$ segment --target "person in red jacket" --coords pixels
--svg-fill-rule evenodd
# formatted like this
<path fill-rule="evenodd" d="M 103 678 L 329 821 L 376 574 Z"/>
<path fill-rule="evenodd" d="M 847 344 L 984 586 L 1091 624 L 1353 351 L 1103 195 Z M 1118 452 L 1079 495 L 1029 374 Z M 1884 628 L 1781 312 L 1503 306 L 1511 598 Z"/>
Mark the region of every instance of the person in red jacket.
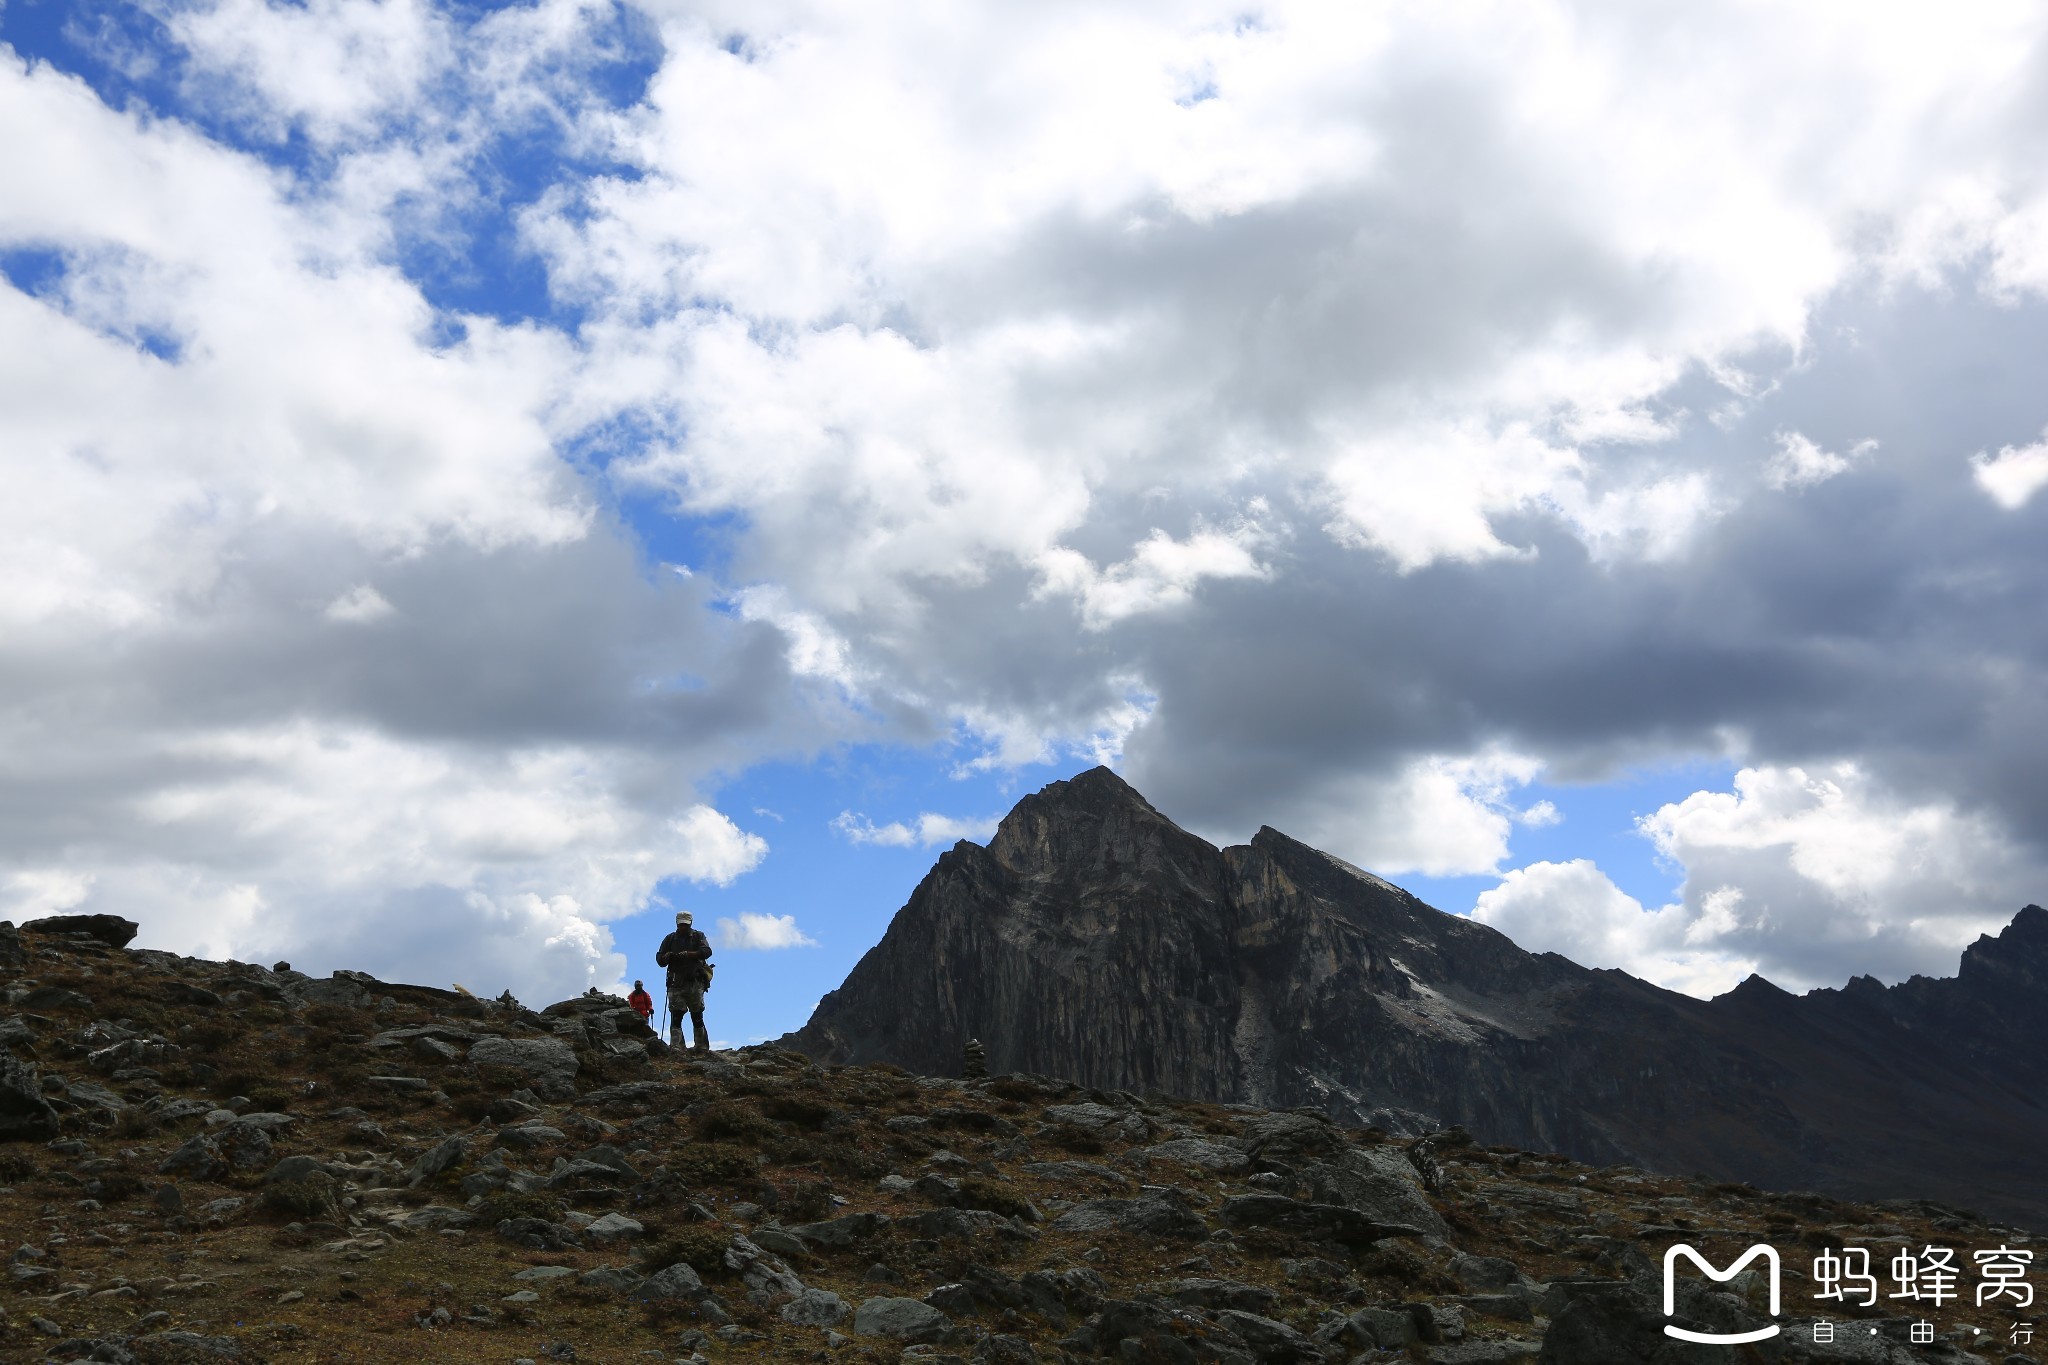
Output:
<path fill-rule="evenodd" d="M 632 993 L 628 996 L 628 1003 L 640 1016 L 645 1021 L 650 1020 L 654 1009 L 654 1003 L 651 997 L 645 990 L 643 982 L 636 979 Z"/>

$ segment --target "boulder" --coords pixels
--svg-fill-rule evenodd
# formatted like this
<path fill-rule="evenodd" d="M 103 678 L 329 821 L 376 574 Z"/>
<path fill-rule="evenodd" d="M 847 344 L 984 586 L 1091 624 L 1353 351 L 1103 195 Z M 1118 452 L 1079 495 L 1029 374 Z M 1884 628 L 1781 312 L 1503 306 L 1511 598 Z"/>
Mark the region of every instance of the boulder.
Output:
<path fill-rule="evenodd" d="M 21 927 L 23 932 L 85 936 L 112 948 L 124 948 L 139 933 L 139 923 L 109 913 L 52 916 L 24 922 Z"/>
<path fill-rule="evenodd" d="M 853 1329 L 856 1334 L 908 1342 L 932 1341 L 944 1334 L 953 1324 L 946 1314 L 916 1299 L 897 1297 L 877 1297 L 864 1300 L 854 1314 Z"/>
<path fill-rule="evenodd" d="M 468 1141 L 464 1135 L 456 1135 L 445 1139 L 421 1155 L 412 1165 L 408 1174 L 408 1187 L 415 1188 L 441 1174 L 458 1164 L 467 1157 Z"/>
<path fill-rule="evenodd" d="M 1135 1112 L 1097 1103 L 1050 1105 L 1044 1112 L 1047 1123 L 1078 1128 L 1100 1138 L 1137 1142 L 1145 1139 L 1150 1131 L 1145 1119 Z"/>
<path fill-rule="evenodd" d="M 36 1068 L 20 1061 L 7 1052 L 0 1052 L 0 1141 L 46 1141 L 56 1138 L 60 1129 L 59 1116 L 44 1095 Z"/>
<path fill-rule="evenodd" d="M 1393 1236 L 1415 1237 L 1423 1234 L 1416 1226 L 1381 1224 L 1348 1207 L 1293 1200 L 1279 1195 L 1256 1194 L 1235 1196 L 1224 1201 L 1220 1216 L 1225 1225 L 1232 1228 L 1269 1228 L 1316 1240 L 1332 1241 L 1359 1246 Z"/>
<path fill-rule="evenodd" d="M 874 1235 L 890 1223 L 888 1216 L 869 1212 L 845 1214 L 826 1221 L 797 1225 L 783 1230 L 811 1245 L 842 1249 Z"/>
<path fill-rule="evenodd" d="M 471 1046 L 467 1059 L 485 1079 L 505 1086 L 525 1086 L 541 1097 L 554 1101 L 566 1101 L 575 1097 L 574 1079 L 580 1066 L 572 1046 L 556 1038 L 513 1039 L 486 1036 Z"/>
<path fill-rule="evenodd" d="M 646 1277 L 632 1268 L 607 1266 L 585 1271 L 577 1278 L 580 1284 L 629 1295 L 637 1292 L 645 1282 Z"/>
<path fill-rule="evenodd" d="M 768 1254 L 745 1236 L 733 1236 L 723 1257 L 726 1269 L 737 1274 L 746 1292 L 746 1299 L 760 1307 L 772 1307 L 805 1291 L 806 1287 L 781 1260 Z"/>
<path fill-rule="evenodd" d="M 1062 1213 L 1051 1226 L 1058 1232 L 1094 1232 L 1116 1230 L 1161 1237 L 1191 1240 L 1206 1237 L 1208 1229 L 1203 1219 L 1190 1208 L 1176 1200 L 1154 1196 L 1132 1199 L 1103 1199 L 1084 1202 Z"/>
<path fill-rule="evenodd" d="M 560 1251 L 579 1246 L 580 1239 L 575 1229 L 532 1216 L 502 1220 L 495 1225 L 495 1232 L 499 1237 L 514 1244 L 536 1250 Z"/>
<path fill-rule="evenodd" d="M 707 1292 L 699 1275 L 690 1265 L 677 1263 L 648 1276 L 633 1292 L 633 1297 L 650 1301 L 695 1301 L 703 1297 Z"/>
<path fill-rule="evenodd" d="M 245 1124 L 238 1121 L 222 1128 L 215 1139 L 228 1167 L 235 1171 L 246 1172 L 268 1167 L 272 1162 L 275 1148 L 267 1128 Z"/>
<path fill-rule="evenodd" d="M 1261 1365 L 1305 1365 L 1309 1362 L 1320 1364 L 1324 1357 L 1318 1347 L 1294 1328 L 1274 1319 L 1235 1309 L 1222 1309 L 1215 1314 L 1216 1325 L 1242 1341 Z"/>
<path fill-rule="evenodd" d="M 193 1136 L 163 1159 L 157 1167 L 158 1174 L 178 1174 L 202 1181 L 217 1181 L 227 1173 L 228 1167 L 217 1141 L 210 1135 L 201 1133 Z"/>
<path fill-rule="evenodd" d="M 777 1314 L 785 1321 L 804 1326 L 833 1327 L 844 1321 L 851 1311 L 845 1301 L 836 1294 L 822 1289 L 806 1288 L 780 1307 Z"/>
<path fill-rule="evenodd" d="M 1172 1140 L 1143 1149 L 1136 1154 L 1151 1160 L 1170 1161 L 1197 1167 L 1220 1174 L 1237 1174 L 1250 1170 L 1251 1160 L 1241 1148 L 1222 1142 L 1203 1139 L 1183 1138 Z"/>
<path fill-rule="evenodd" d="M 1432 1236 L 1447 1237 L 1450 1230 L 1422 1190 L 1419 1174 L 1404 1152 L 1391 1147 L 1349 1147 L 1327 1160 L 1307 1163 L 1298 1169 L 1312 1201 L 1349 1208 L 1378 1223 L 1413 1226 Z"/>
<path fill-rule="evenodd" d="M 1187 1306 L 1213 1310 L 1228 1308 L 1253 1313 L 1271 1313 L 1279 1298 L 1277 1291 L 1231 1280 L 1206 1278 L 1188 1278 L 1154 1287 L 1155 1292 Z"/>
<path fill-rule="evenodd" d="M 595 1245 L 605 1245 L 630 1240 L 646 1231 L 641 1223 L 624 1215 L 614 1212 L 605 1214 L 593 1221 L 583 1229 L 583 1238 Z"/>

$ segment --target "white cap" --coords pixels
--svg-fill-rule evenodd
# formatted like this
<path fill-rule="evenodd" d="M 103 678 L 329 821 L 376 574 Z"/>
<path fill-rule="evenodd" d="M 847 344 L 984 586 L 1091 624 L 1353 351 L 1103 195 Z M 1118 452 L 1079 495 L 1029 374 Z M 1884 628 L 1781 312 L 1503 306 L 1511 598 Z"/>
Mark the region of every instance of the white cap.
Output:
<path fill-rule="evenodd" d="M 676 923 L 681 924 L 691 923 L 693 918 L 691 912 L 685 911 L 679 911 L 676 915 Z"/>

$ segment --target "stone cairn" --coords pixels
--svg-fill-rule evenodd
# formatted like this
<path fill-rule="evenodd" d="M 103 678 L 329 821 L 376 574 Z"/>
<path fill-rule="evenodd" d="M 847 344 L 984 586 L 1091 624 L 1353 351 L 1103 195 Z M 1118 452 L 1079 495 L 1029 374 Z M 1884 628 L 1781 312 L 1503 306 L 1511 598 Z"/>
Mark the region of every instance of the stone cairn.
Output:
<path fill-rule="evenodd" d="M 967 1079 L 985 1078 L 988 1073 L 984 1046 L 976 1039 L 971 1038 L 964 1044 L 963 1077 Z"/>

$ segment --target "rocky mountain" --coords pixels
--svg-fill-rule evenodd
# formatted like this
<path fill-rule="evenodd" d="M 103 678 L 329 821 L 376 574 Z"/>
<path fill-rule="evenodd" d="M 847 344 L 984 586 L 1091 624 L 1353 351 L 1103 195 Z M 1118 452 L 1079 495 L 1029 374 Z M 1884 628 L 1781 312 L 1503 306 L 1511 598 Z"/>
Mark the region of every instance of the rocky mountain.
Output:
<path fill-rule="evenodd" d="M 538 1009 L 446 989 L 127 949 L 137 926 L 103 916 L 0 925 L 0 1359 L 107 1365 L 355 1365 L 845 1361 L 862 1365 L 1382 1365 L 1718 1365 L 1853 1361 L 1871 1365 L 2036 1365 L 2004 1307 L 1977 1308 L 1969 1282 L 1938 1304 L 1815 1300 L 1822 1260 L 1840 1250 L 1946 1246 L 1969 1268 L 1980 1250 L 2031 1256 L 2030 1235 L 1923 1203 L 1860 1205 L 1481 1146 L 1459 1131 L 1407 1142 L 1310 1113 L 1138 1096 L 1034 1075 L 916 1076 L 889 1065 L 829 1067 L 774 1045 L 692 1057 L 661 1048 L 619 999 L 594 992 Z M 1664 1248 L 1683 1240 L 1723 1267 L 1758 1240 L 1783 1252 L 1783 1304 L 1753 1269 L 1721 1284 L 1688 1276 L 1667 1318 L 1659 1274 Z M 1778 1334 L 1741 1348 L 1673 1343 L 1665 1328 Z"/>
<path fill-rule="evenodd" d="M 1885 986 L 1868 977 L 1797 997 L 1757 977 L 1711 1002 L 1673 993 L 1614 970 L 1588 970 L 1554 954 L 1530 954 L 1490 927 L 1433 909 L 1392 884 L 1266 827 L 1246 845 L 1219 849 L 1176 827 L 1112 772 L 1100 768 L 1022 799 L 985 848 L 963 841 L 941 856 L 875 947 L 787 1044 L 825 1062 L 889 1062 L 925 1072 L 953 1068 L 968 1037 L 981 1040 L 991 1068 L 1069 1077 L 1091 1086 L 1275 1107 L 1300 1106 L 1399 1135 L 1459 1124 L 1481 1140 L 1613 1163 L 1855 1197 L 1932 1198 L 2048 1226 L 2048 910 L 2033 906 L 1965 951 L 1957 977 Z"/>

